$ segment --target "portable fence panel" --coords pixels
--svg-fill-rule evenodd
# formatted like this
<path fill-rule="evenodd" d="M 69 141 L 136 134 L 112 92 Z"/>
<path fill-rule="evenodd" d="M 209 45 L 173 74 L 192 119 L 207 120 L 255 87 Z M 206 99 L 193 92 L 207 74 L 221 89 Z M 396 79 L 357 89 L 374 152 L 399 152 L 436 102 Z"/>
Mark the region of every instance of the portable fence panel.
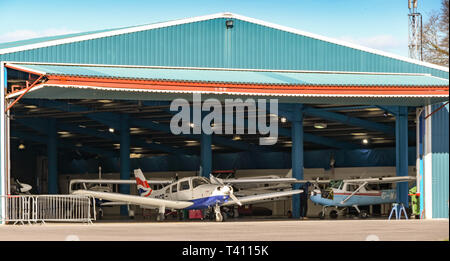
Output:
<path fill-rule="evenodd" d="M 93 219 L 91 216 L 91 198 L 89 197 L 76 195 L 19 195 L 15 196 L 2 196 L 6 199 L 7 207 L 6 217 L 0 217 L 1 221 L 12 222 L 42 222 L 50 221 L 69 222 L 86 222 L 90 223 Z"/>

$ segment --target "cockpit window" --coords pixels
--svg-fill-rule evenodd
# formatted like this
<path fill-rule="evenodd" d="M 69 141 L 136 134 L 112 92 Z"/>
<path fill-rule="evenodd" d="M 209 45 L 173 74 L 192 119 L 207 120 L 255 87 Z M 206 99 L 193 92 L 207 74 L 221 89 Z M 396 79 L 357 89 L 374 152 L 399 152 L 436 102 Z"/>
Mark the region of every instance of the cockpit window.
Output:
<path fill-rule="evenodd" d="M 192 179 L 193 188 L 195 188 L 201 185 L 205 184 L 209 184 L 209 183 L 206 179 L 202 178 L 196 178 Z"/>
<path fill-rule="evenodd" d="M 339 189 L 341 186 L 343 182 L 342 180 L 334 180 L 336 181 L 331 181 L 330 184 L 331 188 Z"/>
<path fill-rule="evenodd" d="M 176 193 L 177 191 L 177 185 L 179 184 L 174 184 L 173 186 L 172 184 L 171 191 L 172 193 Z"/>
<path fill-rule="evenodd" d="M 189 190 L 190 186 L 189 188 L 189 181 L 184 181 L 180 183 L 180 191 L 185 190 Z"/>

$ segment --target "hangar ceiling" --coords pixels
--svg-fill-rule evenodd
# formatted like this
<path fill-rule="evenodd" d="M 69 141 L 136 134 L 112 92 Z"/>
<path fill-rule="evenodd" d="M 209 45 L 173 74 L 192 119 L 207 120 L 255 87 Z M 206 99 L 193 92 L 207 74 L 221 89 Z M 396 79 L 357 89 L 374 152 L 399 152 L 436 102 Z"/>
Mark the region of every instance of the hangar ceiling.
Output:
<path fill-rule="evenodd" d="M 123 113 L 129 115 L 132 123 L 130 128 L 132 157 L 143 157 L 171 153 L 177 153 L 200 154 L 200 141 L 192 137 L 174 135 L 167 131 L 157 129 L 154 125 L 167 126 L 174 112 L 170 112 L 168 103 L 164 102 L 148 104 L 136 101 L 104 100 L 60 100 L 56 101 L 23 99 L 13 107 L 11 114 L 11 137 L 19 143 L 24 142 L 29 146 L 45 149 L 45 120 L 49 118 L 57 119 L 59 139 L 62 143 L 67 144 L 66 148 L 77 149 L 82 156 L 88 158 L 105 151 L 119 154 L 120 146 L 120 134 L 118 130 L 92 116 L 107 113 L 117 115 Z M 351 145 L 355 148 L 368 148 L 391 147 L 395 146 L 395 137 L 391 134 L 355 125 L 306 114 L 304 118 L 304 132 L 319 137 L 328 138 L 333 141 Z M 346 116 L 384 125 L 395 130 L 395 116 L 383 107 L 369 106 L 353 106 L 312 105 L 307 107 L 326 114 Z M 213 152 L 234 152 L 242 150 L 239 144 L 248 144 L 256 148 L 259 141 L 260 135 L 241 134 L 243 135 L 215 135 L 231 142 L 218 141 L 213 143 Z M 269 151 L 291 151 L 291 138 L 283 134 L 290 131 L 291 123 L 279 115 L 279 129 L 287 132 L 280 131 L 278 142 L 272 146 L 258 146 Z M 329 149 L 334 147 L 305 140 L 304 145 L 305 150 L 324 149 Z M 415 110 L 409 110 L 409 127 L 414 128 Z M 325 124 L 327 128 L 317 128 L 313 126 L 318 123 Z M 414 146 L 414 139 L 410 139 L 410 144 Z M 363 139 L 367 139 L 369 143 L 363 144 Z M 89 148 L 100 149 L 98 152 Z M 146 126 L 150 121 L 153 125 Z M 86 109 L 80 112 L 80 108 Z"/>

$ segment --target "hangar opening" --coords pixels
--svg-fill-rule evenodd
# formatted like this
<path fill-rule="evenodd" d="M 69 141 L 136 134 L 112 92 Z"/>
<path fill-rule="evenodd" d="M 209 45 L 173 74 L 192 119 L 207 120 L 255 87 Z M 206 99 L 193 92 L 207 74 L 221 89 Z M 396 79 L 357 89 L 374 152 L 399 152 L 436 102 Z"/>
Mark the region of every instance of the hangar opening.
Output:
<path fill-rule="evenodd" d="M 146 178 L 160 180 L 198 176 L 209 177 L 211 173 L 220 178 L 247 178 L 266 176 L 312 180 L 335 180 L 419 175 L 422 181 L 442 174 L 436 171 L 426 176 L 421 157 L 425 155 L 425 117 L 434 112 L 448 114 L 448 106 L 438 110 L 448 99 L 448 69 L 352 46 L 295 30 L 290 30 L 236 15 L 221 14 L 181 20 L 174 24 L 165 23 L 37 42 L 28 46 L 18 46 L 0 53 L 4 91 L 8 102 L 2 105 L 7 112 L 2 126 L 7 134 L 2 142 L 2 195 L 10 194 L 15 179 L 32 186 L 32 194 L 68 194 L 70 180 L 100 178 L 130 180 L 134 169 L 141 169 Z M 275 145 L 263 146 L 258 143 L 265 135 L 248 133 L 248 115 L 253 111 L 245 109 L 244 126 L 236 126 L 233 134 L 199 134 L 173 135 L 170 129 L 170 122 L 176 112 L 169 109 L 173 99 L 184 98 L 192 104 L 193 93 L 201 94 L 202 99 L 216 98 L 224 105 L 226 99 L 277 99 L 279 112 L 272 115 L 268 109 L 266 121 L 275 120 L 279 130 Z M 240 215 L 286 217 L 290 212 L 294 218 L 300 215 L 301 196 L 295 195 L 291 198 L 236 207 Z M 99 189 L 126 194 L 138 194 L 136 185 L 122 185 L 114 184 Z M 365 210 L 374 215 L 388 215 L 391 204 L 375 204 Z M 397 185 L 397 201 L 408 205 L 408 185 Z M 105 207 L 105 216 L 128 215 L 130 208 Z M 309 201 L 307 217 L 317 217 L 322 207 Z M 132 207 L 136 217 L 145 217 L 146 212 L 137 207 Z M 233 28 L 225 27 L 224 19 L 233 19 Z M 172 38 L 158 45 L 168 32 L 173 32 Z M 374 184 L 373 189 L 387 188 L 388 184 Z M 308 44 L 322 48 L 311 53 Z M 425 193 L 421 193 L 421 204 L 426 203 Z M 244 134 L 236 134 L 237 128 L 244 129 Z M 441 202 L 436 204 L 435 210 L 444 207 Z M 169 194 L 180 192 L 181 185 Z M 206 29 L 208 34 L 197 34 Z M 296 183 L 296 189 L 305 187 Z"/>

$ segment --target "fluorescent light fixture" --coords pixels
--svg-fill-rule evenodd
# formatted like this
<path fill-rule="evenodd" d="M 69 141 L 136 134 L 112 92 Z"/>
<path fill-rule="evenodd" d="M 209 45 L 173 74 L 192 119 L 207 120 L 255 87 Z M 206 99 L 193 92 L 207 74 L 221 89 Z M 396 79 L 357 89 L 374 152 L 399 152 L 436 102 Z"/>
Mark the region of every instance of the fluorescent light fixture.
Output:
<path fill-rule="evenodd" d="M 314 123 L 314 128 L 318 129 L 322 129 L 327 128 L 327 124 L 325 123 Z"/>
<path fill-rule="evenodd" d="M 236 141 L 237 140 L 241 140 L 241 137 L 237 135 L 235 136 L 231 139 Z"/>
<path fill-rule="evenodd" d="M 365 138 L 365 139 L 362 140 L 362 143 L 366 145 L 369 143 L 369 140 Z"/>
<path fill-rule="evenodd" d="M 25 105 L 24 108 L 30 109 L 34 109 L 39 108 L 35 105 Z"/>
<path fill-rule="evenodd" d="M 287 120 L 285 117 L 281 117 L 280 120 L 283 124 L 284 123 L 288 121 Z"/>
<path fill-rule="evenodd" d="M 351 135 L 356 136 L 364 136 L 368 134 L 366 133 L 351 133 Z"/>
<path fill-rule="evenodd" d="M 103 103 L 111 103 L 112 101 L 113 100 L 100 99 L 102 100 L 98 100 L 98 102 Z"/>
<path fill-rule="evenodd" d="M 114 133 L 115 129 L 114 131 L 114 128 L 110 128 L 107 130 L 111 133 Z"/>
<path fill-rule="evenodd" d="M 63 131 L 58 131 L 57 133 L 61 135 L 69 135 L 70 133 L 71 132 Z"/>
<path fill-rule="evenodd" d="M 142 158 L 143 156 L 143 154 L 135 153 L 130 153 L 130 158 Z"/>

